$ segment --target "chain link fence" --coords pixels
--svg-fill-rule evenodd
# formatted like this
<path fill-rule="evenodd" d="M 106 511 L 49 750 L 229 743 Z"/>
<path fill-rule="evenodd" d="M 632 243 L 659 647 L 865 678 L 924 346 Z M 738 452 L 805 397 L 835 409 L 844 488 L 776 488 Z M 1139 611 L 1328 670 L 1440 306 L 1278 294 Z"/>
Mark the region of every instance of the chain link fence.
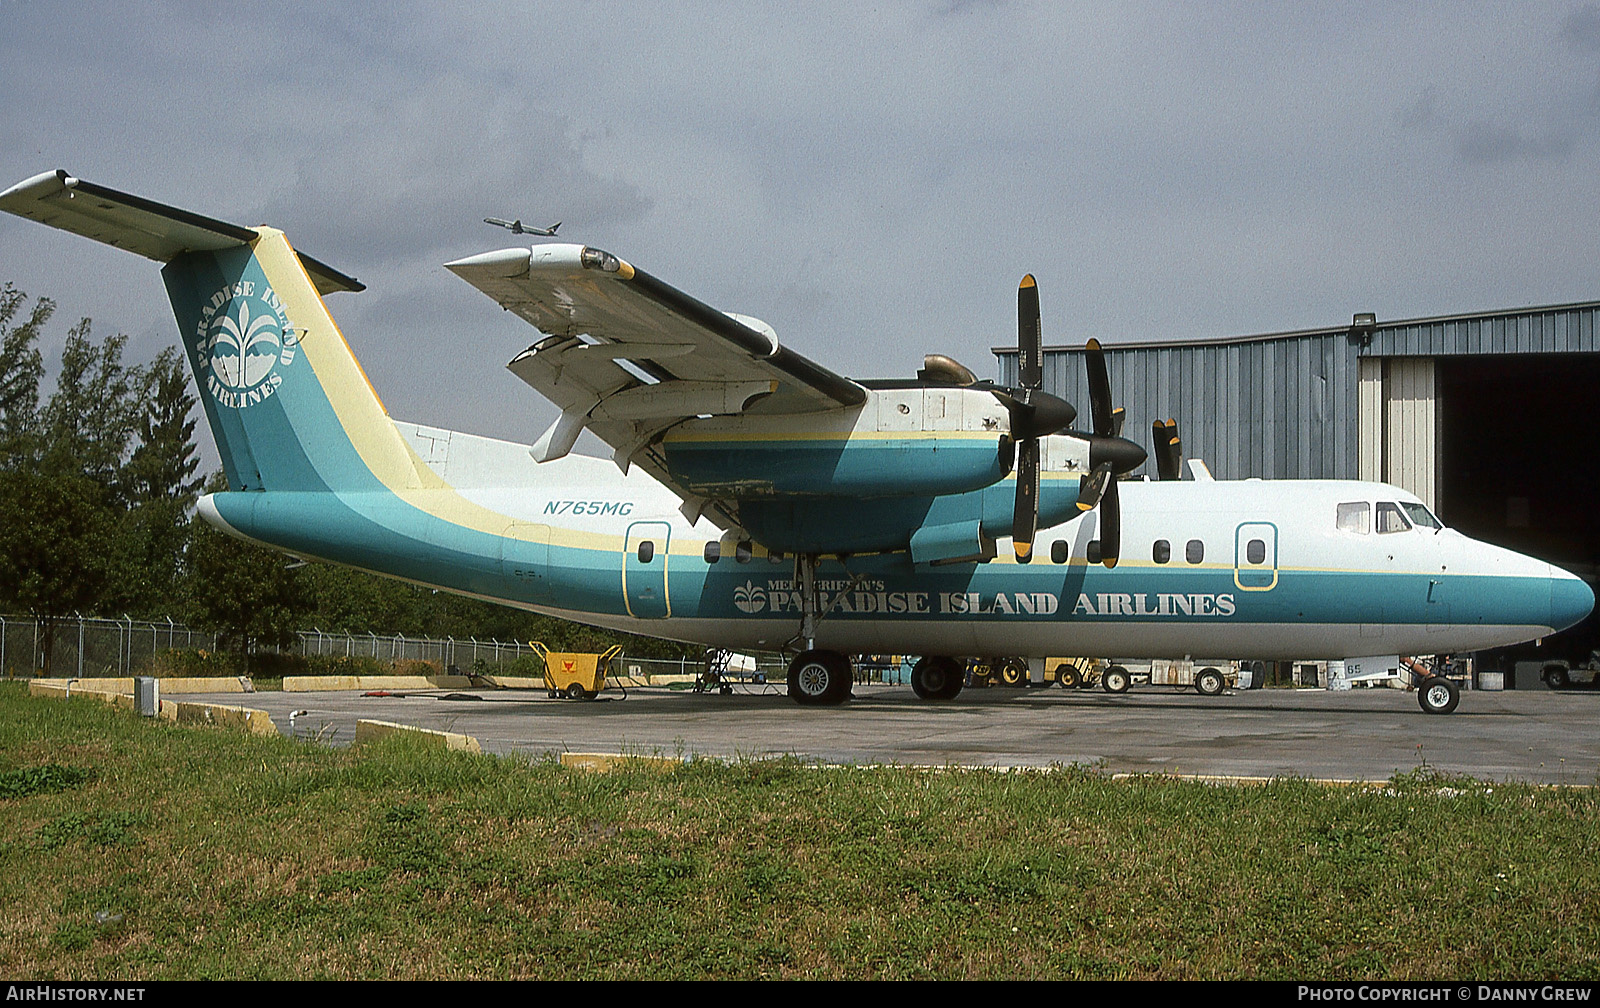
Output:
<path fill-rule="evenodd" d="M 148 674 L 167 651 L 217 651 L 217 635 L 168 620 L 161 622 L 74 616 L 57 621 L 50 665 L 54 677 L 120 677 Z M 300 632 L 296 653 L 307 658 L 368 658 L 387 663 L 412 660 L 434 663 L 441 671 L 489 672 L 511 668 L 543 668 L 535 651 L 524 642 L 483 639 L 426 638 L 397 635 L 331 633 L 315 629 Z M 7 676 L 35 676 L 45 668 L 45 635 L 39 621 L 30 616 L 0 615 L 0 668 Z M 706 669 L 706 660 L 637 658 L 624 655 L 613 660 L 611 675 L 697 676 Z M 781 661 L 764 657 L 760 668 L 771 679 L 781 666 Z"/>
<path fill-rule="evenodd" d="M 87 678 L 137 675 L 150 668 L 160 654 L 171 650 L 216 649 L 216 636 L 172 621 L 158 622 L 73 616 L 56 621 L 49 665 L 54 676 Z M 33 676 L 46 667 L 46 629 L 32 616 L 0 615 L 0 667 L 6 675 Z"/>

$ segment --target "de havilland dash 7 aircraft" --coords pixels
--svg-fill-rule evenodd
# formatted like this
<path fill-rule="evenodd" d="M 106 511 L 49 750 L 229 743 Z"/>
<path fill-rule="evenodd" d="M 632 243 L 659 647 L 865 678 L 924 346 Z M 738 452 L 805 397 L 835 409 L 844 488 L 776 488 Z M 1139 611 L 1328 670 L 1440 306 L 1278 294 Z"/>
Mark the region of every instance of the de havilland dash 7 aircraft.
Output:
<path fill-rule="evenodd" d="M 794 352 L 761 320 L 712 308 L 610 253 L 575 243 L 485 251 L 445 266 L 538 330 L 507 367 L 562 411 L 531 447 L 389 418 L 322 299 L 363 285 L 295 249 L 278 229 L 238 226 L 102 187 L 54 170 L 0 193 L 1 209 L 158 260 L 231 489 L 202 498 L 199 513 L 227 533 L 290 553 L 607 628 L 733 649 L 789 651 L 788 693 L 802 704 L 836 704 L 850 697 L 853 653 L 914 653 L 913 689 L 925 699 L 956 696 L 968 656 L 1120 655 L 1314 659 L 1463 652 L 1540 638 L 1583 619 L 1594 603 L 1591 588 L 1568 572 L 1446 529 L 1417 497 L 1388 484 L 1346 481 L 1180 480 L 1176 427 L 1155 424 L 1159 480 L 1121 480 L 1148 456 L 1122 433 L 1098 343 L 1088 342 L 1091 422 L 1079 432 L 1073 405 L 1043 391 L 1038 291 L 1031 275 L 1019 287 L 1019 384 L 982 382 L 952 359 L 930 354 L 915 379 L 850 380 Z M 584 429 L 611 448 L 610 460 L 571 454 Z M 1447 711 L 1456 701 L 1442 677 L 1423 707 Z"/>

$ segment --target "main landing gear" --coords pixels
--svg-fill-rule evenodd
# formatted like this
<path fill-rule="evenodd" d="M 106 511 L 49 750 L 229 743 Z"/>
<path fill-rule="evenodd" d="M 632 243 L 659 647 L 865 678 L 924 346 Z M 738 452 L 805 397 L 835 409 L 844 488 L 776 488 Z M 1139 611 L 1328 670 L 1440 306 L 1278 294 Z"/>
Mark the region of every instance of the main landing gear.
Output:
<path fill-rule="evenodd" d="M 838 705 L 851 697 L 852 669 L 848 656 L 836 651 L 816 648 L 816 626 L 821 617 L 816 579 L 817 554 L 797 554 L 796 559 L 796 580 L 800 586 L 801 622 L 799 638 L 804 650 L 791 661 L 788 671 L 788 694 L 798 703 L 805 705 Z"/>
<path fill-rule="evenodd" d="M 816 647 L 816 627 L 821 618 L 816 580 L 817 554 L 798 554 L 796 558 L 796 580 L 800 588 L 801 624 L 798 639 L 804 649 L 790 663 L 788 671 L 788 695 L 799 704 L 816 706 L 837 705 L 851 698 L 853 670 L 848 656 L 840 652 Z M 924 699 L 952 699 L 960 693 L 965 683 L 965 663 L 950 657 L 929 656 L 921 658 L 912 669 L 912 687 L 917 696 Z"/>
<path fill-rule="evenodd" d="M 912 669 L 912 685 L 914 693 L 921 699 L 951 700 L 961 692 L 965 679 L 965 668 L 963 663 L 951 657 L 929 656 L 918 660 Z"/>

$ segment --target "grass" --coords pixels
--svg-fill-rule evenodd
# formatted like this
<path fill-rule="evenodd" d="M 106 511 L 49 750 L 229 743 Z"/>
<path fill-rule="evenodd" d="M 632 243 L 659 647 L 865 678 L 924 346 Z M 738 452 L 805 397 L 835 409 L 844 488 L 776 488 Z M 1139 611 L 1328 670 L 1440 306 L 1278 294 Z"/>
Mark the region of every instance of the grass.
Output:
<path fill-rule="evenodd" d="M 1600 977 L 1600 800 L 1594 791 L 1444 779 L 1422 767 L 1381 787 L 1329 787 L 1295 779 L 1239 788 L 1157 778 L 1110 781 L 1087 767 L 1028 773 L 810 767 L 794 762 L 691 762 L 669 772 L 639 766 L 604 775 L 567 769 L 552 761 L 445 754 L 395 740 L 351 750 L 150 722 L 92 700 L 37 700 L 10 683 L 0 689 L 0 975 L 69 979 L 256 978 L 1540 978 Z"/>

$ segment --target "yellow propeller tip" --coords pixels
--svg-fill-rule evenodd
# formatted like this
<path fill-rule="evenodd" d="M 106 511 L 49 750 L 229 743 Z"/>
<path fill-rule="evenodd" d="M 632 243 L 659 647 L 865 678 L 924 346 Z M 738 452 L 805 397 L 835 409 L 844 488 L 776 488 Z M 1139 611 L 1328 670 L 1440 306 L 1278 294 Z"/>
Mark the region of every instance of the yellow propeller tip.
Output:
<path fill-rule="evenodd" d="M 1036 282 L 1034 277 L 1031 273 L 1025 275 L 1019 286 L 1022 288 L 1030 288 L 1036 286 Z"/>
<path fill-rule="evenodd" d="M 1093 509 L 1092 505 L 1085 504 L 1078 501 L 1076 505 L 1080 511 L 1087 512 Z"/>
<path fill-rule="evenodd" d="M 1110 558 L 1103 561 L 1105 567 L 1109 569 L 1117 567 L 1118 560 L 1114 558 Z"/>

